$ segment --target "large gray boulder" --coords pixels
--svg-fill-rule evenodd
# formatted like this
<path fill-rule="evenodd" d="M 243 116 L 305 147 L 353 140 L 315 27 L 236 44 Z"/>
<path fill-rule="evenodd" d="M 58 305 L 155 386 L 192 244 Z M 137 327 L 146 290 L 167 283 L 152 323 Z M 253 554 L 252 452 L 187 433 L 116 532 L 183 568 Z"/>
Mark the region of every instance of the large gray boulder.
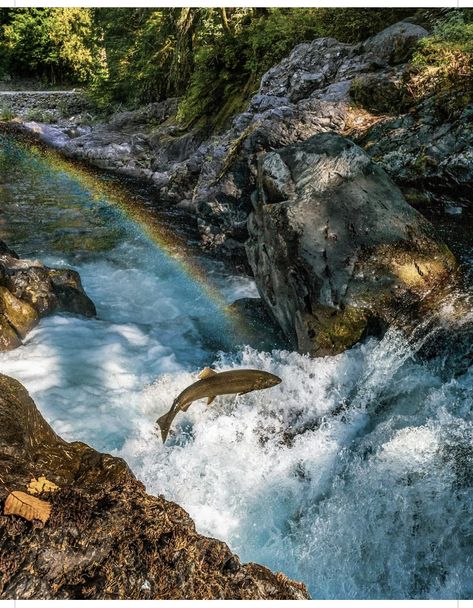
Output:
<path fill-rule="evenodd" d="M 419 25 L 404 21 L 396 23 L 375 35 L 371 37 L 363 44 L 363 48 L 366 52 L 370 52 L 391 64 L 397 64 L 409 60 L 418 41 L 428 35 L 427 30 Z"/>
<path fill-rule="evenodd" d="M 341 352 L 352 345 L 373 328 L 402 323 L 425 308 L 439 287 L 454 280 L 456 263 L 448 248 L 437 240 L 431 225 L 405 201 L 400 191 L 362 149 L 350 141 L 334 133 L 314 135 L 304 142 L 267 153 L 260 158 L 258 173 L 259 190 L 254 200 L 255 209 L 249 220 L 250 239 L 245 247 L 261 296 L 286 335 L 299 350 L 317 356 Z"/>

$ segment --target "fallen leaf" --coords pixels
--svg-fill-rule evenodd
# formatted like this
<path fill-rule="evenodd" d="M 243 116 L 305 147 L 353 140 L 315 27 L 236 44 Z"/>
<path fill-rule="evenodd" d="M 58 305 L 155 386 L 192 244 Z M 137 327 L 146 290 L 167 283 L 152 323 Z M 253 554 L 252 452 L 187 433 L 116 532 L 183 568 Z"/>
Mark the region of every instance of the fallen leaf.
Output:
<path fill-rule="evenodd" d="M 45 476 L 41 476 L 37 479 L 33 478 L 27 487 L 28 493 L 36 495 L 44 492 L 54 492 L 60 488 L 54 483 L 47 480 Z"/>
<path fill-rule="evenodd" d="M 42 521 L 44 524 L 48 519 L 51 512 L 51 504 L 45 501 L 41 500 L 21 491 L 14 491 L 9 494 L 5 502 L 4 509 L 4 515 L 17 515 L 29 521 L 36 519 Z"/>

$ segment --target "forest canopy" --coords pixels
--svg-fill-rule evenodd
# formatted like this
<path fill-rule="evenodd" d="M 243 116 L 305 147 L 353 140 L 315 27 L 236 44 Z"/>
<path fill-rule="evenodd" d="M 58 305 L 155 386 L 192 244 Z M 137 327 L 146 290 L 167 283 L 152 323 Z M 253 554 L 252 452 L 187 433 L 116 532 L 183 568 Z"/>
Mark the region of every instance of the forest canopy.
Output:
<path fill-rule="evenodd" d="M 469 11 L 456 11 L 454 16 L 440 12 L 419 16 L 419 9 L 293 8 L 154 8 L 26 8 L 22 9 L 0 9 L 0 77 L 40 79 L 45 85 L 84 85 L 101 108 L 131 107 L 173 96 L 180 96 L 179 116 L 185 125 L 210 116 L 214 125 L 223 124 L 227 118 L 240 109 L 257 88 L 261 75 L 299 43 L 323 36 L 332 36 L 343 42 L 356 43 L 401 19 L 431 19 L 433 35 L 420 45 L 415 57 L 416 77 L 411 84 L 412 96 L 420 96 L 425 91 L 451 87 L 451 63 L 455 64 L 454 80 L 462 79 L 461 96 L 471 74 L 471 20 Z M 431 77 L 431 67 L 435 66 L 435 78 Z"/>

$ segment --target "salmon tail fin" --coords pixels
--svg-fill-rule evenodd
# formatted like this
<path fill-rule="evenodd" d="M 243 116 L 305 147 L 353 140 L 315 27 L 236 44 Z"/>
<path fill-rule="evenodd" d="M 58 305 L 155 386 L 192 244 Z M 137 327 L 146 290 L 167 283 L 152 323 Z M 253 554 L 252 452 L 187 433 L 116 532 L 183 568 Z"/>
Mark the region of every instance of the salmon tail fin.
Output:
<path fill-rule="evenodd" d="M 172 422 L 174 418 L 172 410 L 157 419 L 156 424 L 160 428 L 162 440 L 164 445 L 167 438 Z"/>
<path fill-rule="evenodd" d="M 171 425 L 173 421 L 179 410 L 178 406 L 179 402 L 179 398 L 176 398 L 173 402 L 171 407 L 169 411 L 161 417 L 157 419 L 156 424 L 160 428 L 163 444 L 164 444 L 166 440 L 170 430 Z"/>
<path fill-rule="evenodd" d="M 217 374 L 218 373 L 214 370 L 208 367 L 205 367 L 198 375 L 199 379 L 203 380 L 204 379 L 211 377 Z"/>

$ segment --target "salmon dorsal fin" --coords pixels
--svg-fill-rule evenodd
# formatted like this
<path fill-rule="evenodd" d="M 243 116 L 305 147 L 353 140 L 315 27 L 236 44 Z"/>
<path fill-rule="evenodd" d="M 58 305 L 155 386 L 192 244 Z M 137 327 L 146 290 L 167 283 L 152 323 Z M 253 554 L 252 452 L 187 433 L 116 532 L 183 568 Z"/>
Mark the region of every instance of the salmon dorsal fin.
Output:
<path fill-rule="evenodd" d="M 203 380 L 213 376 L 217 374 L 218 373 L 214 370 L 208 367 L 205 367 L 198 375 L 199 379 Z"/>

